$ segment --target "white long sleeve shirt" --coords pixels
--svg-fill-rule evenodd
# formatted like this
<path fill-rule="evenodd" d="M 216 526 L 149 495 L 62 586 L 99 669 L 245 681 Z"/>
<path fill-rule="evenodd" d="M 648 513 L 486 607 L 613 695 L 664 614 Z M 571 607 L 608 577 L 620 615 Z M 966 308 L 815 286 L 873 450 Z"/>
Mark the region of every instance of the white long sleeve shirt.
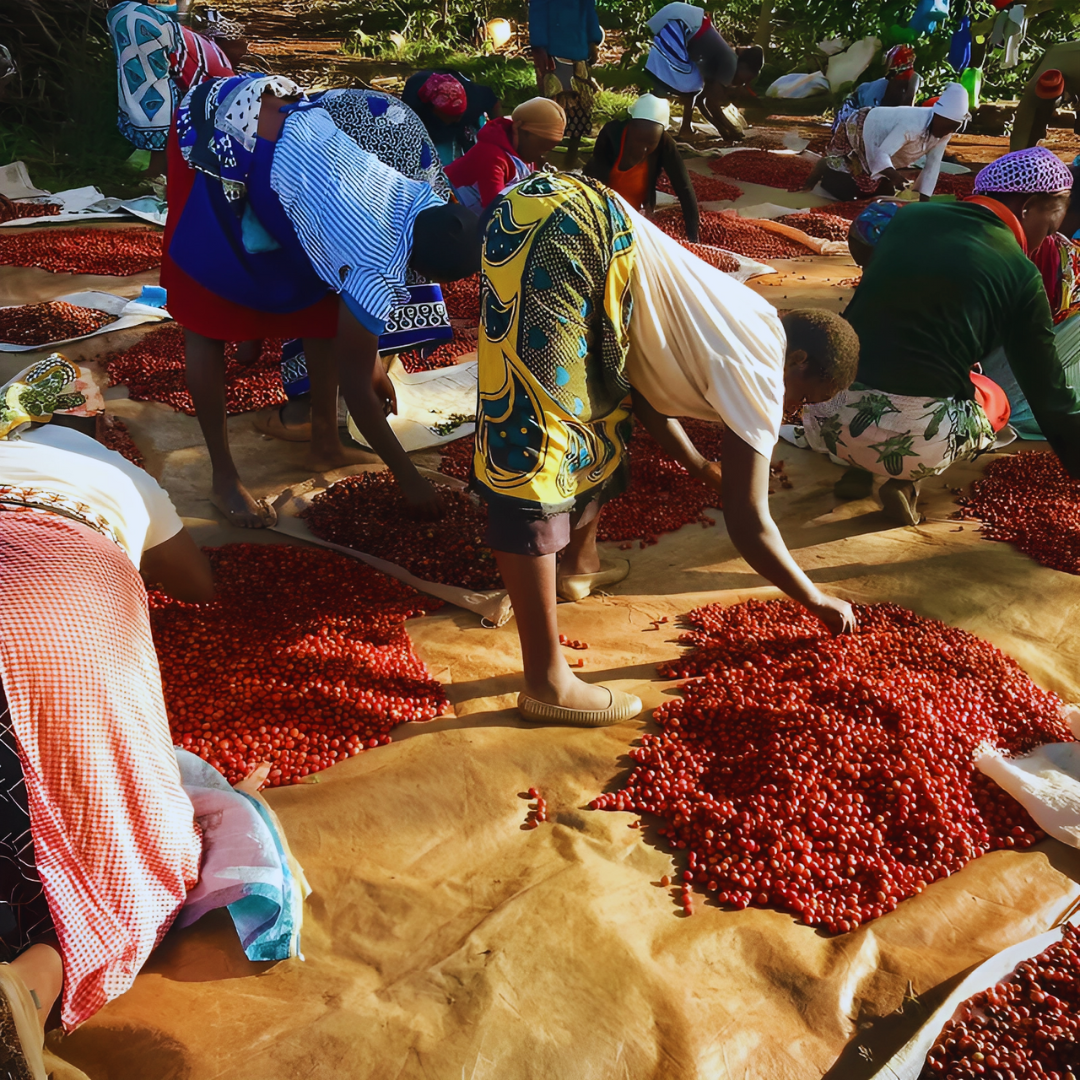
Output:
<path fill-rule="evenodd" d="M 925 155 L 926 162 L 914 187 L 917 192 L 928 196 L 934 194 L 943 156 L 950 137 L 935 138 L 929 133 L 934 111 L 924 107 L 874 107 L 866 117 L 862 132 L 865 156 L 872 176 L 879 177 L 890 167 L 898 169 L 908 168 Z"/>

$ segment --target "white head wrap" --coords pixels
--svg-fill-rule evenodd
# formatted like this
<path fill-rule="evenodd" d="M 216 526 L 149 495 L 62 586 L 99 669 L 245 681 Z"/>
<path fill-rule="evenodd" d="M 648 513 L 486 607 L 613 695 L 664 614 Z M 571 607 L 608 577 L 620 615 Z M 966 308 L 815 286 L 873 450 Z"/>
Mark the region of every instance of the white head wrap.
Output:
<path fill-rule="evenodd" d="M 666 129 L 670 121 L 670 105 L 667 100 L 650 94 L 646 94 L 641 96 L 634 102 L 629 111 L 630 117 L 634 119 L 640 119 L 652 121 L 659 124 Z"/>

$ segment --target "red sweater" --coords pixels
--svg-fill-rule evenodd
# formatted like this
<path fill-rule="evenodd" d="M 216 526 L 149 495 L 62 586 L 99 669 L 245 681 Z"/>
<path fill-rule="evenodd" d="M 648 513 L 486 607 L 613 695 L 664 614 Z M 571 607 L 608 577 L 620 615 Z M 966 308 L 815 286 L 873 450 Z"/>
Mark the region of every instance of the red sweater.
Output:
<path fill-rule="evenodd" d="M 476 187 L 482 206 L 486 208 L 498 195 L 503 188 L 514 181 L 517 171 L 510 155 L 514 153 L 512 139 L 512 121 L 508 116 L 491 120 L 479 131 L 476 144 L 464 155 L 445 167 L 445 172 L 454 188 Z"/>

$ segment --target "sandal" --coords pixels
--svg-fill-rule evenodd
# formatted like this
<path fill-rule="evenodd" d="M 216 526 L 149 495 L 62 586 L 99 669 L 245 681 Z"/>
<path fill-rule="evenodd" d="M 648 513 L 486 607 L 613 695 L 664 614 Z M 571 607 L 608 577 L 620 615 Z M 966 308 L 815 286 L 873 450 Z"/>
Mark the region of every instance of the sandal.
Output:
<path fill-rule="evenodd" d="M 302 425 L 292 426 L 287 425 L 283 422 L 281 414 L 285 405 L 260 410 L 253 418 L 252 423 L 256 431 L 265 436 L 287 442 L 309 442 L 311 438 L 311 422 Z"/>
<path fill-rule="evenodd" d="M 575 602 L 585 598 L 603 587 L 621 582 L 630 574 L 630 561 L 625 559 L 602 562 L 601 570 L 593 574 L 570 575 L 557 579 L 557 596 L 565 601 Z"/>
<path fill-rule="evenodd" d="M 33 997 L 18 972 L 9 964 L 0 964 L 0 1075 L 11 1080 L 48 1080 L 43 1055 L 44 1036 Z"/>
<path fill-rule="evenodd" d="M 602 727 L 622 722 L 638 716 L 643 708 L 641 700 L 637 696 L 606 687 L 610 696 L 610 702 L 607 708 L 599 710 L 578 710 L 538 701 L 522 693 L 518 696 L 517 707 L 524 720 L 535 723 L 587 727 Z"/>
<path fill-rule="evenodd" d="M 918 492 L 913 482 L 890 479 L 879 490 L 885 516 L 890 520 L 902 526 L 916 526 L 924 519 L 916 507 Z"/>

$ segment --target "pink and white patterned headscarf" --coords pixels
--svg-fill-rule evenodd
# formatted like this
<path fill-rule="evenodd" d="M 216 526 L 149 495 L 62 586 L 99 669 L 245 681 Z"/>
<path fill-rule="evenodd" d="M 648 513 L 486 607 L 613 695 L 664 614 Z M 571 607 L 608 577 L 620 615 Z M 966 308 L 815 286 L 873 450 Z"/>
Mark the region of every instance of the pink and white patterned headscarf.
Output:
<path fill-rule="evenodd" d="M 976 176 L 974 189 L 977 194 L 1001 194 L 1010 193 L 1033 194 L 1047 194 L 1070 190 L 1073 183 L 1073 176 L 1067 166 L 1045 147 L 1033 147 L 1005 155 L 983 169 Z"/>

